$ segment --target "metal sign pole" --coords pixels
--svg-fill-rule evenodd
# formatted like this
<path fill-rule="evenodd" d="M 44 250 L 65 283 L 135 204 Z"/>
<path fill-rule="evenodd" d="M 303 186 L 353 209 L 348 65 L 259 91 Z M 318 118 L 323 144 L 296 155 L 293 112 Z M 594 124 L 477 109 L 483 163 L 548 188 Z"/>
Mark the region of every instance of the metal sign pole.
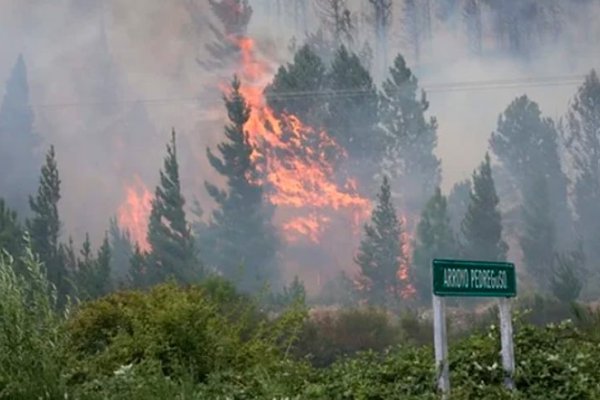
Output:
<path fill-rule="evenodd" d="M 511 314 L 510 301 L 508 298 L 501 298 L 499 301 L 499 311 L 501 335 L 501 348 L 502 362 L 505 374 L 504 383 L 507 388 L 511 390 L 515 388 L 513 377 L 515 366 L 513 342 L 513 331 Z"/>
<path fill-rule="evenodd" d="M 438 388 L 442 393 L 444 399 L 446 398 L 450 390 L 447 339 L 445 309 L 445 302 L 443 298 L 435 295 L 433 295 L 433 307 L 434 339 L 435 355 L 437 375 L 437 382 Z"/>

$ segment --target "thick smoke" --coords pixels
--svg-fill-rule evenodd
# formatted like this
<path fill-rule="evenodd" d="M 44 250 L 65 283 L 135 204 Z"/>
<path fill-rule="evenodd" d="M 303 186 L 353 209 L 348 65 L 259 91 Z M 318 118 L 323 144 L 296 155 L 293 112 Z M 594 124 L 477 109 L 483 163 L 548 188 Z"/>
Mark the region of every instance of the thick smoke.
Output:
<path fill-rule="evenodd" d="M 178 132 L 182 162 L 182 178 L 189 206 L 196 197 L 206 212 L 212 206 L 203 188 L 204 179 L 219 182 L 205 158 L 205 146 L 214 147 L 221 137 L 224 118 L 220 89 L 213 75 L 197 62 L 208 56 L 205 45 L 215 39 L 209 24 L 218 25 L 206 0 L 93 1 L 89 0 L 0 0 L 0 85 L 1 91 L 19 54 L 23 54 L 27 69 L 36 131 L 43 138 L 42 149 L 55 144 L 63 185 L 62 213 L 65 233 L 79 239 L 88 230 L 97 244 L 125 195 L 124 187 L 139 177 L 151 188 L 156 184 L 166 141 L 172 126 Z M 600 2 L 548 0 L 548 7 L 539 7 L 531 0 L 498 2 L 462 0 L 394 1 L 385 19 L 385 30 L 375 8 L 363 0 L 350 0 L 343 2 L 352 15 L 352 49 L 361 53 L 366 42 L 375 54 L 370 66 L 375 77 L 380 78 L 381 62 L 390 65 L 397 52 L 402 52 L 428 94 L 430 103 L 429 114 L 438 117 L 438 156 L 442 159 L 443 187 L 447 193 L 454 183 L 469 177 L 487 150 L 489 137 L 501 112 L 516 97 L 525 93 L 539 104 L 546 117 L 561 118 L 585 73 L 600 65 L 600 54 L 597 50 L 600 28 L 594 21 L 600 16 Z M 248 33 L 275 64 L 289 61 L 291 42 L 301 43 L 321 26 L 322 14 L 313 0 L 255 0 Z M 501 3 L 509 4 L 506 9 L 494 8 Z M 234 71 L 221 71 L 224 76 Z"/>

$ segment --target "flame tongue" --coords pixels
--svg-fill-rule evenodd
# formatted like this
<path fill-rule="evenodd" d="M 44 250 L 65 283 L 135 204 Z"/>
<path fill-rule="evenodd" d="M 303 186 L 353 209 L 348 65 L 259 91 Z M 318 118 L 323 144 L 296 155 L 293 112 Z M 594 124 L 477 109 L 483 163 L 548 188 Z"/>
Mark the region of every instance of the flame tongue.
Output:
<path fill-rule="evenodd" d="M 345 151 L 324 131 L 320 131 L 304 124 L 297 116 L 284 113 L 277 117 L 266 103 L 263 92 L 273 70 L 268 63 L 256 58 L 252 39 L 245 37 L 235 39 L 241 51 L 241 69 L 240 73 L 243 83 L 241 91 L 252 110 L 247 126 L 249 140 L 256 149 L 253 157 L 262 173 L 262 182 L 265 186 L 268 201 L 279 208 L 287 216 L 281 224 L 287 239 L 292 241 L 303 237 L 317 243 L 331 220 L 330 213 L 339 211 L 350 212 L 352 221 L 357 222 L 368 215 L 370 202 L 356 193 L 356 183 L 348 178 L 339 186 L 335 181 L 335 172 L 331 160 L 346 157 Z"/>
<path fill-rule="evenodd" d="M 118 208 L 118 223 L 121 229 L 129 232 L 132 238 L 139 246 L 142 251 L 146 252 L 151 249 L 147 241 L 147 235 L 148 223 L 151 210 L 152 195 L 138 176 L 136 176 L 133 184 L 127 186 L 125 190 L 126 192 L 126 201 Z"/>

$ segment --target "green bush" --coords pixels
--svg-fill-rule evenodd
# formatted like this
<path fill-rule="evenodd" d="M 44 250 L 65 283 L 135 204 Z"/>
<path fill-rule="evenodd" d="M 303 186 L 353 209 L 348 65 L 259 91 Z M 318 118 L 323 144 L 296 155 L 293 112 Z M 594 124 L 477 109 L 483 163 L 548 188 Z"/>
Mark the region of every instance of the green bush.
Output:
<path fill-rule="evenodd" d="M 322 367 L 326 366 L 343 356 L 348 356 L 361 351 L 369 350 L 380 351 L 400 341 L 401 335 L 400 329 L 392 323 L 385 311 L 371 308 L 353 308 L 338 310 L 315 310 L 304 326 L 295 349 L 295 354 L 300 357 L 308 357 L 315 366 Z"/>
<path fill-rule="evenodd" d="M 42 266 L 29 249 L 25 249 L 19 268 L 20 274 L 15 273 L 15 261 L 6 253 L 0 252 L 0 399 L 44 399 L 63 398 L 67 391 L 66 384 L 62 374 L 67 364 L 67 359 L 64 352 L 65 336 L 61 326 L 62 318 L 56 312 L 56 289 L 48 283 Z"/>
<path fill-rule="evenodd" d="M 83 305 L 65 318 L 57 313 L 55 291 L 45 278 L 41 267 L 29 251 L 20 264 L 26 265 L 24 273 L 15 274 L 13 261 L 4 256 L 0 261 L 0 399 L 211 399 L 436 399 L 434 358 L 430 338 L 431 325 L 414 314 L 403 314 L 396 324 L 383 310 L 355 309 L 316 312 L 307 320 L 305 311 L 299 303 L 275 316 L 268 317 L 253 300 L 236 292 L 232 285 L 217 278 L 210 278 L 201 285 L 182 288 L 170 283 L 144 291 L 120 292 Z M 456 337 L 449 350 L 452 400 L 480 399 L 549 400 L 600 398 L 600 316 L 593 308 L 578 306 L 571 312 L 578 318 L 574 322 L 536 326 L 556 313 L 550 310 L 558 304 L 539 297 L 529 304 L 522 298 L 517 309 L 530 305 L 536 311 L 515 320 L 516 392 L 507 392 L 503 386 L 504 373 L 501 366 L 499 333 L 495 323 L 489 319 L 488 327 L 464 337 Z M 305 359 L 306 355 L 311 357 L 317 369 Z"/>
<path fill-rule="evenodd" d="M 224 312 L 222 305 L 231 306 L 239 299 L 220 285 L 213 284 L 203 287 L 180 288 L 173 284 L 160 285 L 146 292 L 136 291 L 115 293 L 102 299 L 85 304 L 75 313 L 68 323 L 70 338 L 69 346 L 75 351 L 77 362 L 76 374 L 72 377 L 79 382 L 112 374 L 124 365 L 133 365 L 143 362 L 158 362 L 165 376 L 176 377 L 181 370 L 191 373 L 195 382 L 205 382 L 211 372 L 226 370 L 242 370 L 258 364 L 267 366 L 279 360 L 286 347 L 281 332 L 296 325 L 300 326 L 303 316 L 300 311 L 284 314 L 274 321 L 258 320 L 256 308 L 251 303 L 243 310 L 241 305 L 235 310 L 236 320 L 232 318 L 233 309 L 228 313 Z M 222 303 L 213 302 L 215 298 L 221 298 Z M 252 317 L 246 317 L 246 310 Z"/>

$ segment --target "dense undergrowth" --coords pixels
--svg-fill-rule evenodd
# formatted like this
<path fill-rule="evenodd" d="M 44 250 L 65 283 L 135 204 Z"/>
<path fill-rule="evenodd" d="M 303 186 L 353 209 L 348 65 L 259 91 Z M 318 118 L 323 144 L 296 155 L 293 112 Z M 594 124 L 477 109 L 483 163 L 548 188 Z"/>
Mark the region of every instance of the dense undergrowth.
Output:
<path fill-rule="evenodd" d="M 55 293 L 32 254 L 26 254 L 19 264 L 27 266 L 15 274 L 12 260 L 5 256 L 0 264 L 0 399 L 301 399 L 436 399 L 433 352 L 429 344 L 430 326 L 409 313 L 397 320 L 384 311 L 365 309 L 307 311 L 301 302 L 276 312 L 263 310 L 258 302 L 239 294 L 226 282 L 213 277 L 200 285 L 182 288 L 174 284 L 164 284 L 145 291 L 122 291 L 89 303 L 74 304 L 64 314 L 55 312 Z M 480 328 L 454 336 L 450 354 L 452 399 L 600 399 L 600 321 L 597 314 L 580 307 L 566 316 L 577 316 L 577 323 L 567 322 L 537 326 L 531 322 L 546 323 L 557 303 L 545 302 L 545 308 L 516 318 L 515 348 L 517 367 L 515 379 L 518 390 L 510 393 L 502 388 L 503 375 L 499 355 L 499 334 L 493 320 L 483 317 Z M 520 301 L 530 306 L 543 301 L 540 297 Z"/>

